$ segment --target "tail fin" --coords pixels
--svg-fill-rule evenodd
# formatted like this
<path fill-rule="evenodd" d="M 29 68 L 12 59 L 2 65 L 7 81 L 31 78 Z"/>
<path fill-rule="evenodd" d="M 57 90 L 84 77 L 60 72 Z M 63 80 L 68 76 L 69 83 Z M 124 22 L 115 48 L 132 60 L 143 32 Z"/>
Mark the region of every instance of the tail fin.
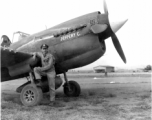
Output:
<path fill-rule="evenodd" d="M 1 46 L 5 47 L 9 47 L 11 44 L 11 42 L 9 38 L 7 37 L 9 36 L 3 35 L 2 35 L 1 39 L 2 41 Z"/>

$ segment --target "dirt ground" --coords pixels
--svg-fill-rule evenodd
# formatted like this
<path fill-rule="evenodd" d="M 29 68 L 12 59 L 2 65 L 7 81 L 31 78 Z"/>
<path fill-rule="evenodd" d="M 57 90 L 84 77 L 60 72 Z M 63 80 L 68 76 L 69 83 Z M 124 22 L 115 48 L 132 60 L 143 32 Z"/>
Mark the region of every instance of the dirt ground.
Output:
<path fill-rule="evenodd" d="M 65 96 L 63 92 L 63 87 L 59 88 L 56 92 L 56 104 L 53 106 L 48 106 L 43 103 L 48 103 L 49 95 L 44 93 L 44 98 L 40 105 L 32 107 L 26 107 L 22 105 L 19 98 L 19 94 L 15 92 L 16 88 L 27 81 L 24 79 L 22 79 L 6 82 L 1 83 L 1 98 L 1 119 L 4 120 L 79 120 L 137 120 L 151 120 L 151 74 L 145 75 L 134 75 L 130 74 L 126 75 L 116 75 L 112 74 L 107 77 L 101 76 L 95 73 L 90 75 L 90 73 L 81 74 L 73 74 L 71 73 L 67 75 L 70 77 L 68 78 L 76 81 L 80 84 L 81 88 L 81 95 L 76 98 L 70 98 Z"/>

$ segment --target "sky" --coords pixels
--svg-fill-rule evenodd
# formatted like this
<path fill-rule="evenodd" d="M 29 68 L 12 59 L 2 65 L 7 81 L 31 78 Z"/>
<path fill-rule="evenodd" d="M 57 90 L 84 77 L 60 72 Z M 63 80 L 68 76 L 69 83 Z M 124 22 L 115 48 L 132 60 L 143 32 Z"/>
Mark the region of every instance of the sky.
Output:
<path fill-rule="evenodd" d="M 108 8 L 110 22 L 120 21 L 126 19 L 128 19 L 127 23 L 119 30 L 116 34 L 120 42 L 124 52 L 127 59 L 127 64 L 124 64 L 114 47 L 111 38 L 105 40 L 107 49 L 105 55 L 99 59 L 95 62 L 89 65 L 82 68 L 83 69 L 87 69 L 92 68 L 99 65 L 110 65 L 121 68 L 139 68 L 152 63 L 152 43 L 151 45 L 152 37 L 152 9 L 151 5 L 152 1 L 150 0 L 106 0 Z M 1 0 L 0 3 L 1 7 L 0 8 L 0 36 L 5 34 L 12 40 L 13 33 L 17 31 L 21 31 L 26 33 L 33 34 L 41 31 L 54 26 L 63 22 L 91 12 L 100 11 L 103 13 L 103 0 Z"/>

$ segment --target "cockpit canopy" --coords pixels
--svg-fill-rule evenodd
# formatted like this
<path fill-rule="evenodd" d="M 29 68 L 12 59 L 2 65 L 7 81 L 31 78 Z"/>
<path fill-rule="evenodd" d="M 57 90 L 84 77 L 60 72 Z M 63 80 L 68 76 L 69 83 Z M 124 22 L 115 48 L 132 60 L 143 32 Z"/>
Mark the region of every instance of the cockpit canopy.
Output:
<path fill-rule="evenodd" d="M 1 40 L 1 46 L 5 47 L 9 47 L 11 44 L 11 43 L 19 41 L 23 39 L 24 38 L 28 37 L 30 34 L 29 34 L 19 31 L 15 32 L 14 32 L 13 36 L 12 41 L 10 40 L 8 36 L 4 35 L 2 35 Z"/>
<path fill-rule="evenodd" d="M 15 32 L 14 32 L 12 40 L 12 43 L 18 41 L 19 41 L 24 38 L 28 37 L 30 34 L 29 34 L 19 31 Z M 14 39 L 15 39 L 15 40 L 14 41 Z M 16 39 L 17 39 L 17 40 L 16 41 Z"/>

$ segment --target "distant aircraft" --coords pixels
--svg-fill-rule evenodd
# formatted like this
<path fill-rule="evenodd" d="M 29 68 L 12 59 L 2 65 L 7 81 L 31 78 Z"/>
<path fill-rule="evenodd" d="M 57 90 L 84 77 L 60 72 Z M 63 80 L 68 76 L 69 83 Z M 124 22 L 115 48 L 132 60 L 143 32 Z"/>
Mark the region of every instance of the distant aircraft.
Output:
<path fill-rule="evenodd" d="M 118 53 L 124 62 L 126 63 L 126 59 L 118 39 L 115 33 L 125 24 L 127 20 L 119 22 L 118 24 L 111 24 L 110 26 L 108 15 L 108 11 L 107 6 L 104 0 L 104 14 L 101 14 L 99 11 L 84 15 L 74 19 L 65 22 L 51 28 L 32 35 L 28 35 L 16 42 L 12 43 L 8 46 L 1 46 L 1 81 L 3 82 L 25 77 L 27 77 L 28 82 L 24 84 L 17 88 L 17 92 L 19 92 L 21 101 L 25 106 L 33 106 L 39 104 L 42 99 L 44 93 L 49 91 L 47 80 L 44 76 L 43 83 L 41 87 L 37 87 L 36 82 L 33 75 L 33 68 L 40 65 L 40 59 L 34 59 L 32 53 L 35 52 L 40 51 L 40 46 L 45 43 L 49 45 L 49 51 L 54 55 L 56 60 L 55 67 L 57 75 L 63 73 L 65 82 L 63 86 L 64 86 L 64 91 L 65 95 L 70 96 L 79 96 L 81 91 L 80 87 L 78 83 L 74 81 L 68 81 L 66 74 L 66 72 L 70 69 L 81 67 L 89 64 L 95 61 L 105 54 L 105 50 L 106 52 L 105 40 L 110 37 L 112 38 L 112 41 Z M 61 86 L 63 82 L 59 76 L 56 76 L 56 90 Z M 3 35 L 1 39 L 4 39 Z M 9 39 L 7 36 L 5 39 Z"/>

